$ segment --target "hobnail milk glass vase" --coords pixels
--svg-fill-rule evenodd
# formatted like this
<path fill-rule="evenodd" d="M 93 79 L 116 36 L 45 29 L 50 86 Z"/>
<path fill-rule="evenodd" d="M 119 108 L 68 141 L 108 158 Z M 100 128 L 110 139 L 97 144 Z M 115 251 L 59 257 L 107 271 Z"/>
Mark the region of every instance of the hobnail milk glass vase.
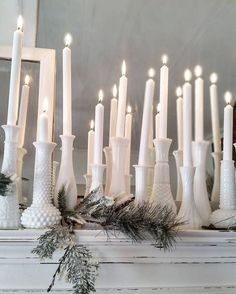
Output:
<path fill-rule="evenodd" d="M 33 191 L 33 200 L 32 205 L 25 210 L 22 214 L 21 221 L 22 225 L 27 228 L 39 228 L 41 229 L 50 227 L 60 222 L 61 216 L 59 211 L 52 203 L 52 194 L 53 190 L 52 181 L 52 153 L 56 145 L 55 143 L 41 142 L 35 142 L 34 145 L 36 149 L 35 164 L 34 182 Z"/>
<path fill-rule="evenodd" d="M 7 192 L 5 196 L 0 195 L 0 229 L 15 229 L 19 228 L 19 219 L 20 215 L 18 198 L 17 191 L 18 193 L 17 185 L 17 181 L 11 185 L 11 189 Z M 17 175 L 17 149 L 18 139 L 19 127 L 10 125 L 3 125 L 2 127 L 5 133 L 4 150 L 3 160 L 2 167 L 2 173 L 9 176 Z"/>

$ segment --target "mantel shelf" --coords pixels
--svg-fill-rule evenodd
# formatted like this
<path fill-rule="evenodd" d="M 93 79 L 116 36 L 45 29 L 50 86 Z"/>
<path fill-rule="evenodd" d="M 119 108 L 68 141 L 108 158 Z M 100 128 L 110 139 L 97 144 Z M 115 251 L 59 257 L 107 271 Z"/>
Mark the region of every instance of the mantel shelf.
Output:
<path fill-rule="evenodd" d="M 170 251 L 161 250 L 152 246 L 151 242 L 134 243 L 121 234 L 107 236 L 103 231 L 93 230 L 77 230 L 75 234 L 78 242 L 86 245 L 98 256 L 101 264 L 97 285 L 98 293 L 140 293 L 144 294 L 163 293 L 189 293 L 236 293 L 236 282 L 235 278 L 236 266 L 236 232 L 202 230 L 196 231 L 181 231 L 175 247 Z M 60 253 L 55 254 L 53 260 L 40 260 L 30 252 L 37 245 L 37 238 L 45 231 L 41 230 L 28 230 L 0 231 L 0 293 L 44 293 L 55 270 Z M 70 286 L 62 280 L 56 283 L 54 293 L 66 293 L 71 291 Z"/>

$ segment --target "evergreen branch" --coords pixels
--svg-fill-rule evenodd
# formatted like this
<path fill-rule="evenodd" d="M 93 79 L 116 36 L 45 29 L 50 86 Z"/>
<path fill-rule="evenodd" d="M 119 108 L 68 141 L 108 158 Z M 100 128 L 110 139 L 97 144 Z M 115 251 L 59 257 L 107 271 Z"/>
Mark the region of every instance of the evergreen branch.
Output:
<path fill-rule="evenodd" d="M 58 194 L 58 208 L 61 213 L 62 217 L 63 216 L 66 210 L 66 190 L 64 184 L 59 191 Z"/>
<path fill-rule="evenodd" d="M 10 185 L 13 183 L 12 176 L 8 176 L 2 173 L 0 173 L 0 195 L 2 196 L 6 196 L 6 195 L 10 188 Z"/>

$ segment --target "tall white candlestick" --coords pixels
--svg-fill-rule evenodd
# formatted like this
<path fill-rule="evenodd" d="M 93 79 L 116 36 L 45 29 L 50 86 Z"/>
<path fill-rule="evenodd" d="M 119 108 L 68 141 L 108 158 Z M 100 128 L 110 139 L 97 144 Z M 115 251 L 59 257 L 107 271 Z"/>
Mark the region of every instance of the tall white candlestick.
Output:
<path fill-rule="evenodd" d="M 162 57 L 163 65 L 160 70 L 160 103 L 161 107 L 160 116 L 159 134 L 160 138 L 167 138 L 167 118 L 168 98 L 168 68 L 166 64 L 168 59 L 166 55 L 165 55 Z"/>
<path fill-rule="evenodd" d="M 224 109 L 224 133 L 223 152 L 223 160 L 232 160 L 232 156 L 233 136 L 233 108 L 231 105 L 232 96 L 230 92 L 226 92 L 225 95 L 225 100 L 227 104 Z"/>
<path fill-rule="evenodd" d="M 72 117 L 71 110 L 72 112 L 71 91 L 71 49 L 69 48 L 71 41 L 71 36 L 72 35 L 68 34 L 65 37 L 65 43 L 66 47 L 63 50 L 63 135 L 71 135 L 72 133 Z"/>
<path fill-rule="evenodd" d="M 160 112 L 161 106 L 160 108 L 160 103 L 158 103 L 157 108 L 157 113 L 155 117 L 155 138 L 159 138 L 159 130 L 160 126 L 159 128 L 160 122 Z"/>
<path fill-rule="evenodd" d="M 113 90 L 113 98 L 111 99 L 110 112 L 110 121 L 109 138 L 109 146 L 111 146 L 111 138 L 116 136 L 116 132 L 117 116 L 117 110 L 118 102 L 116 96 L 117 98 L 117 89 L 116 85 L 114 85 Z"/>
<path fill-rule="evenodd" d="M 188 70 L 186 70 L 184 75 L 185 77 L 185 81 L 186 81 L 183 86 L 183 166 L 186 167 L 192 167 L 192 115 L 192 87 L 190 83 L 189 82 L 191 79 L 191 72 Z"/>
<path fill-rule="evenodd" d="M 149 142 L 149 132 L 151 116 L 153 100 L 155 84 L 154 80 L 152 79 L 155 75 L 155 71 L 151 68 L 149 71 L 149 78 L 146 83 L 145 90 L 144 101 L 143 114 L 141 132 L 140 140 L 139 157 L 138 164 L 141 165 L 148 165 L 149 163 L 149 148 L 148 150 Z"/>
<path fill-rule="evenodd" d="M 95 129 L 94 148 L 94 164 L 102 164 L 103 140 L 103 135 L 104 115 L 104 107 L 101 102 L 102 102 L 103 98 L 103 93 L 101 89 L 99 92 L 99 103 L 96 105 L 95 110 Z"/>
<path fill-rule="evenodd" d="M 177 98 L 176 102 L 177 118 L 177 125 L 178 143 L 178 150 L 183 150 L 183 100 L 181 96 L 182 95 L 182 91 L 181 87 L 178 87 L 176 90 L 176 94 L 178 98 Z"/>
<path fill-rule="evenodd" d="M 153 135 L 154 135 L 153 132 L 153 104 L 151 108 L 150 120 L 149 135 L 149 140 L 148 145 L 149 149 L 153 148 L 154 147 L 153 142 L 153 138 L 154 140 Z"/>
<path fill-rule="evenodd" d="M 204 139 L 204 82 L 202 78 L 201 77 L 202 73 L 202 69 L 200 66 L 196 66 L 195 69 L 195 74 L 197 78 L 196 77 L 195 84 L 195 140 L 196 142 L 203 141 Z"/>
<path fill-rule="evenodd" d="M 18 146 L 21 147 L 25 146 L 24 145 L 25 133 L 27 114 L 28 107 L 29 91 L 30 87 L 29 86 L 29 77 L 27 74 L 25 78 L 25 83 L 22 88 L 22 89 L 19 114 L 18 125 L 20 129 L 19 132 L 19 142 Z"/>
<path fill-rule="evenodd" d="M 23 20 L 21 16 L 18 17 L 17 29 L 14 33 L 13 40 L 12 54 L 11 69 L 10 79 L 9 98 L 8 107 L 7 124 L 10 125 L 16 125 L 17 118 L 18 114 L 19 100 L 20 76 L 21 68 L 21 54 L 22 50 L 23 32 L 22 33 Z"/>
<path fill-rule="evenodd" d="M 127 112 L 125 122 L 125 137 L 129 139 L 129 143 L 127 153 L 125 168 L 125 174 L 128 175 L 130 174 L 130 164 L 131 146 L 131 137 L 132 123 L 132 119 L 131 108 L 129 105 L 127 108 Z"/>
<path fill-rule="evenodd" d="M 46 97 L 44 100 L 43 111 L 40 116 L 39 118 L 39 122 L 38 133 L 39 131 L 38 140 L 40 142 L 49 142 L 49 137 L 48 120 L 48 113 L 47 115 L 48 107 L 48 101 Z"/>
<path fill-rule="evenodd" d="M 93 119 L 90 123 L 90 129 L 88 133 L 88 140 L 87 163 L 87 175 L 91 175 L 92 173 L 92 166 L 91 166 L 94 162 L 94 129 L 93 131 L 94 126 L 94 122 Z"/>
<path fill-rule="evenodd" d="M 220 129 L 219 115 L 218 104 L 217 86 L 216 84 L 217 80 L 217 76 L 214 72 L 210 77 L 210 80 L 212 84 L 210 86 L 210 94 L 211 112 L 212 128 L 214 147 L 214 151 L 217 152 L 221 152 L 221 148 Z"/>
<path fill-rule="evenodd" d="M 126 108 L 127 90 L 127 83 L 128 81 L 126 75 L 125 77 L 126 71 L 126 66 L 125 61 L 123 61 L 122 68 L 122 75 L 119 82 L 119 89 L 118 108 L 117 119 L 116 132 L 116 136 L 119 137 L 124 137 L 125 125 L 125 116 Z"/>

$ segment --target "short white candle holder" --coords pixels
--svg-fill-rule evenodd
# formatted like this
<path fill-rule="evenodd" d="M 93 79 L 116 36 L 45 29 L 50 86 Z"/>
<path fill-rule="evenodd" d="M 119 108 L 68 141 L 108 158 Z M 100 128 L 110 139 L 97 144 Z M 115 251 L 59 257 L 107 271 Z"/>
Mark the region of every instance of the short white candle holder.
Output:
<path fill-rule="evenodd" d="M 182 201 L 182 196 L 183 192 L 182 181 L 180 170 L 180 167 L 183 166 L 183 151 L 181 150 L 175 150 L 173 153 L 175 160 L 176 165 L 177 183 L 176 197 L 175 200 L 178 201 Z"/>
<path fill-rule="evenodd" d="M 104 151 L 106 163 L 106 176 L 105 191 L 105 195 L 108 195 L 109 193 L 111 183 L 112 169 L 112 148 L 109 146 L 108 146 L 103 149 Z"/>
<path fill-rule="evenodd" d="M 211 214 L 210 219 L 210 223 L 217 228 L 227 228 L 231 226 L 236 224 L 236 198 L 235 179 L 235 175 L 234 160 L 221 160 L 221 174 L 220 179 L 221 177 L 220 188 L 220 209 L 216 210 Z"/>
<path fill-rule="evenodd" d="M 200 229 L 203 223 L 201 218 L 197 210 L 194 199 L 193 184 L 194 180 L 195 168 L 193 167 L 180 167 L 180 171 L 182 182 L 183 190 L 182 197 L 182 201 L 179 212 L 178 213 L 178 219 L 179 219 L 185 223 L 181 226 L 185 229 Z"/>
<path fill-rule="evenodd" d="M 135 171 L 135 202 L 137 203 L 141 203 L 148 200 L 148 174 L 150 166 L 148 165 L 134 165 Z"/>
<path fill-rule="evenodd" d="M 56 145 L 55 143 L 43 142 L 33 142 L 36 149 L 35 162 L 34 182 L 33 191 L 33 198 L 32 205 L 25 210 L 22 214 L 21 218 L 21 222 L 24 227 L 29 228 L 41 229 L 50 227 L 59 223 L 61 218 L 60 212 L 52 203 L 52 153 Z"/>
<path fill-rule="evenodd" d="M 111 183 L 110 187 L 109 196 L 114 197 L 119 194 L 127 193 L 126 192 L 125 171 L 125 162 L 127 154 L 127 150 L 129 142 L 129 139 L 124 137 L 113 137 L 111 138 L 112 156 L 112 172 Z"/>
<path fill-rule="evenodd" d="M 83 175 L 83 176 L 85 180 L 85 195 L 83 196 L 87 196 L 89 194 L 91 186 L 92 180 L 92 175 L 90 174 L 87 174 Z"/>
<path fill-rule="evenodd" d="M 216 202 L 218 205 L 219 207 L 220 197 L 220 163 L 222 159 L 222 152 L 213 152 L 212 155 L 214 162 L 214 180 L 213 187 L 211 195 L 211 200 L 212 202 Z"/>
<path fill-rule="evenodd" d="M 177 210 L 172 194 L 170 185 L 169 166 L 169 159 L 168 161 L 169 153 L 169 149 L 172 142 L 172 140 L 167 138 L 168 139 L 162 138 L 157 138 L 153 140 L 155 141 L 154 142 L 156 153 L 156 163 L 154 169 L 154 182 L 152 192 L 151 200 L 156 202 L 164 206 L 164 205 L 170 207 L 176 214 Z"/>
<path fill-rule="evenodd" d="M 90 192 L 95 189 L 99 188 L 99 195 L 103 196 L 104 192 L 103 187 L 103 179 L 104 171 L 106 167 L 105 165 L 101 164 L 93 164 L 91 165 L 92 171 L 92 181 L 91 183 Z"/>
<path fill-rule="evenodd" d="M 193 153 L 193 161 L 194 165 L 196 168 L 194 179 L 194 198 L 196 205 L 198 211 L 202 219 L 203 223 L 203 225 L 208 226 L 209 224 L 209 218 L 211 213 L 211 209 L 208 192 L 207 193 L 206 178 L 206 158 L 209 145 L 209 141 L 201 141 L 199 142 L 194 142 L 192 143 Z"/>
<path fill-rule="evenodd" d="M 61 135 L 60 137 L 62 142 L 61 153 L 61 160 L 59 172 L 57 181 L 55 189 L 54 201 L 57 207 L 58 205 L 58 193 L 63 186 L 65 186 L 66 192 L 66 205 L 67 209 L 72 209 L 76 206 L 77 202 L 77 188 L 73 165 L 73 143 L 75 136 L 71 135 Z"/>
<path fill-rule="evenodd" d="M 127 194 L 131 194 L 131 185 L 132 175 L 130 174 L 126 175 L 125 176 L 125 185 L 126 189 L 125 187 L 125 191 Z"/>
<path fill-rule="evenodd" d="M 19 208 L 17 182 L 11 186 L 11 190 L 4 196 L 0 195 L 0 229 L 15 229 L 19 228 L 19 221 L 20 213 Z M 9 176 L 17 175 L 17 149 L 18 141 L 19 127 L 10 125 L 3 125 L 2 127 L 5 133 L 4 150 L 3 160 L 2 167 L 2 173 Z"/>
<path fill-rule="evenodd" d="M 17 191 L 18 197 L 18 199 L 19 203 L 23 204 L 25 203 L 24 198 L 22 194 L 22 175 L 23 161 L 24 157 L 27 153 L 27 150 L 25 148 L 19 147 L 17 149 L 17 177 L 18 175 L 17 187 L 18 193 Z"/>

